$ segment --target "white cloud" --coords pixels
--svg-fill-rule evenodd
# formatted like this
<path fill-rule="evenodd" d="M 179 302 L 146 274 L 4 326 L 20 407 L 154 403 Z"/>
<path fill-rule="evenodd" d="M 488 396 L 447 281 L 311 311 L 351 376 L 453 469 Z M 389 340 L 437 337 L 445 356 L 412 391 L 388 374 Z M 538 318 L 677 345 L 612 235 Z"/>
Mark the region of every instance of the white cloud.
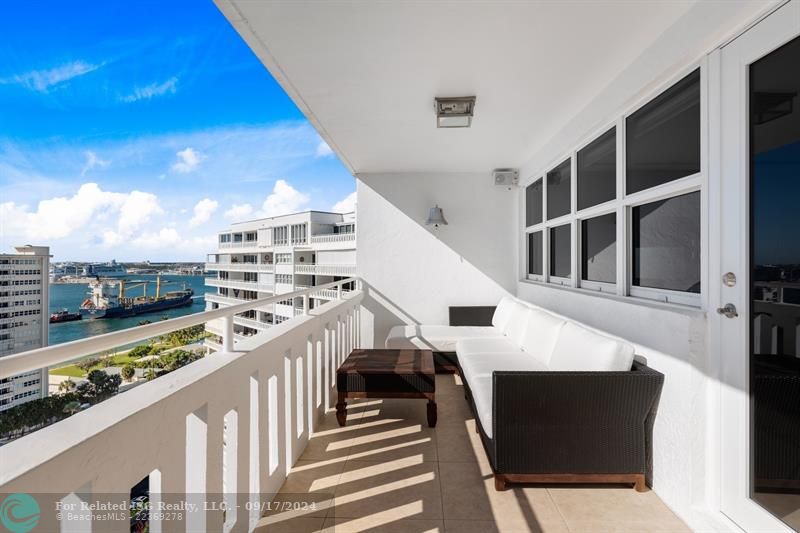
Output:
<path fill-rule="evenodd" d="M 333 155 L 333 151 L 326 142 L 322 139 L 317 146 L 316 151 L 316 157 L 324 157 L 328 156 Z"/>
<path fill-rule="evenodd" d="M 259 216 L 270 217 L 288 214 L 298 211 L 310 201 L 309 196 L 293 188 L 289 183 L 282 179 L 278 179 L 275 184 L 272 193 L 264 200 Z"/>
<path fill-rule="evenodd" d="M 231 208 L 226 211 L 223 216 L 227 219 L 235 222 L 240 221 L 244 219 L 253 213 L 254 209 L 252 205 L 246 203 L 244 204 L 234 204 Z"/>
<path fill-rule="evenodd" d="M 194 215 L 189 222 L 189 226 L 194 227 L 200 225 L 208 221 L 213 213 L 216 211 L 219 205 L 217 201 L 206 198 L 201 200 L 194 206 L 193 211 Z"/>
<path fill-rule="evenodd" d="M 122 97 L 121 100 L 129 103 L 141 100 L 148 100 L 169 93 L 174 95 L 177 91 L 178 77 L 172 77 L 161 83 L 155 82 L 142 87 L 135 87 L 132 93 Z"/>
<path fill-rule="evenodd" d="M 179 247 L 183 242 L 178 232 L 173 228 L 162 228 L 161 230 L 153 232 L 146 232 L 132 240 L 132 244 L 137 247 L 148 250 Z"/>
<path fill-rule="evenodd" d="M 34 91 L 47 93 L 51 87 L 59 85 L 72 79 L 89 73 L 103 66 L 102 64 L 92 64 L 78 60 L 51 69 L 35 70 L 5 78 L 0 78 L 0 84 L 17 84 Z"/>
<path fill-rule="evenodd" d="M 332 210 L 333 212 L 342 213 L 348 213 L 354 211 L 356 206 L 357 198 L 357 193 L 354 191 L 346 197 L 333 205 Z"/>
<path fill-rule="evenodd" d="M 104 160 L 98 157 L 96 153 L 88 149 L 85 153 L 86 158 L 86 162 L 81 172 L 81 176 L 85 176 L 86 173 L 96 168 L 106 168 L 110 165 L 110 161 Z"/>
<path fill-rule="evenodd" d="M 104 231 L 103 242 L 109 245 L 119 244 L 150 220 L 151 216 L 162 211 L 155 195 L 139 191 L 124 193 L 104 191 L 96 183 L 85 183 L 70 197 L 57 197 L 40 201 L 34 211 L 29 206 L 8 202 L 0 204 L 0 236 L 21 239 L 30 242 L 65 238 L 85 228 L 91 223 L 101 220 L 107 225 L 111 223 L 111 228 Z M 112 219 L 116 215 L 116 232 Z"/>
<path fill-rule="evenodd" d="M 179 161 L 173 164 L 171 168 L 173 171 L 181 173 L 188 173 L 197 169 L 202 161 L 206 158 L 204 155 L 190 147 L 188 147 L 183 150 L 177 152 L 176 155 L 178 157 Z"/>

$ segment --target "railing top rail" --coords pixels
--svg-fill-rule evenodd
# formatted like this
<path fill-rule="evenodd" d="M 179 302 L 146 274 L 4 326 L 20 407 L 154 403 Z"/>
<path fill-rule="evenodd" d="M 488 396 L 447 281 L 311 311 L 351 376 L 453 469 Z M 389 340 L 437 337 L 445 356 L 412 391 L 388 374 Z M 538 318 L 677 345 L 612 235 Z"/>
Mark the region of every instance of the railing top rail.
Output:
<path fill-rule="evenodd" d="M 206 311 L 96 336 L 10 355 L 0 358 L 0 379 L 50 366 L 57 365 L 87 355 L 113 349 L 123 345 L 141 341 L 167 334 L 174 331 L 202 324 L 212 320 L 255 309 L 291 298 L 305 296 L 322 289 L 333 288 L 346 283 L 360 280 L 356 276 L 306 289 L 245 302 L 214 310 Z"/>

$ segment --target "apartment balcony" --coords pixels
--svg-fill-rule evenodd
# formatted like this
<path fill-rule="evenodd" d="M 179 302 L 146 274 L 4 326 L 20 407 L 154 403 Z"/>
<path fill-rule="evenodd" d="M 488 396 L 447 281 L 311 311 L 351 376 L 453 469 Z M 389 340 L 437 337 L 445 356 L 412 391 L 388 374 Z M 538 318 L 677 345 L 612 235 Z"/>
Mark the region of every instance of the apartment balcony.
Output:
<path fill-rule="evenodd" d="M 347 276 L 354 275 L 356 271 L 356 265 L 338 264 L 295 264 L 294 273 L 301 274 L 327 275 L 342 276 Z"/>
<path fill-rule="evenodd" d="M 215 278 L 206 278 L 205 283 L 207 286 L 222 287 L 247 290 L 265 292 L 270 292 L 274 289 L 274 285 L 271 283 L 267 283 L 255 281 L 235 280 L 223 280 Z"/>
<path fill-rule="evenodd" d="M 205 263 L 205 271 L 226 271 L 247 272 L 274 273 L 274 264 L 240 263 Z"/>
<path fill-rule="evenodd" d="M 221 304 L 227 306 L 241 304 L 247 300 L 224 296 L 216 294 L 205 294 L 205 301 L 210 302 Z"/>
<path fill-rule="evenodd" d="M 238 242 L 218 243 L 218 250 L 228 250 L 235 249 L 233 250 L 248 249 L 256 249 L 260 247 L 258 241 L 241 241 L 243 242 Z"/>
<path fill-rule="evenodd" d="M 260 330 L 265 330 L 273 326 L 271 324 L 266 323 L 259 320 L 252 319 L 239 316 L 234 316 L 234 323 Z"/>

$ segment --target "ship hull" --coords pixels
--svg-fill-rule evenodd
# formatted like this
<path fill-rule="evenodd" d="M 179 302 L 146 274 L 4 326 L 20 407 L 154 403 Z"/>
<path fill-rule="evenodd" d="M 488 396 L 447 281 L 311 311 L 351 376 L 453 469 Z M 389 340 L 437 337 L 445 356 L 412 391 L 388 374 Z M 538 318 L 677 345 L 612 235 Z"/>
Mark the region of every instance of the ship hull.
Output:
<path fill-rule="evenodd" d="M 132 305 L 127 307 L 122 306 L 107 308 L 81 308 L 80 312 L 83 317 L 89 319 L 112 318 L 125 318 L 135 316 L 142 314 L 156 312 L 174 308 L 188 306 L 192 304 L 192 295 L 189 294 L 176 298 Z"/>
<path fill-rule="evenodd" d="M 48 322 L 52 324 L 59 323 L 81 320 L 83 316 L 79 313 L 72 313 L 67 316 L 55 317 L 51 317 Z"/>

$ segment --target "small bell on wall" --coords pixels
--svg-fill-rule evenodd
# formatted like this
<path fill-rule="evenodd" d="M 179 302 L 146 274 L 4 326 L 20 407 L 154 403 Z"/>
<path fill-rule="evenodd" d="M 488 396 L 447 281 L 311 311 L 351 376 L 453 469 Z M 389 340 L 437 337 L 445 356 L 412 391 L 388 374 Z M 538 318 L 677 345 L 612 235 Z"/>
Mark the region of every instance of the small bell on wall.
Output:
<path fill-rule="evenodd" d="M 444 217 L 442 209 L 437 204 L 432 208 L 430 209 L 428 217 L 426 221 L 426 225 L 433 225 L 436 229 L 441 225 L 448 225 L 448 223 Z"/>

